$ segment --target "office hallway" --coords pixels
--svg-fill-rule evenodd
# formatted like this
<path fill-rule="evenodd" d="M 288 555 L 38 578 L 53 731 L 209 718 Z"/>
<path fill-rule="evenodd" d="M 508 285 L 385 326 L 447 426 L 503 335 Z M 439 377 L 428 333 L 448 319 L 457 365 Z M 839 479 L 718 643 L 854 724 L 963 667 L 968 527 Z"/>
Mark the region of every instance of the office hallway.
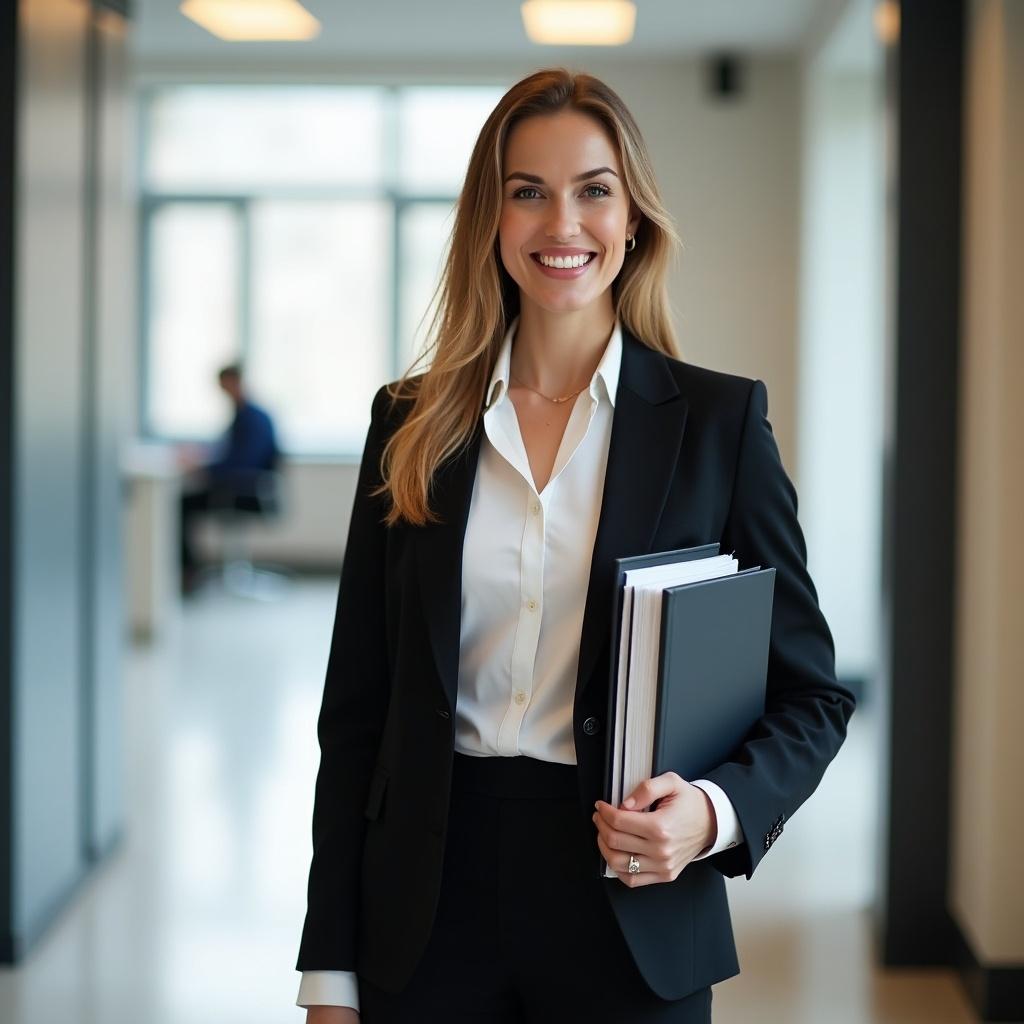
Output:
<path fill-rule="evenodd" d="M 258 1024 L 302 1019 L 304 1012 L 293 1006 L 299 977 L 293 970 L 304 906 L 313 782 L 318 761 L 315 728 L 333 613 L 336 580 L 296 582 L 278 604 L 247 603 L 209 591 L 188 604 L 175 634 L 153 648 L 134 648 L 126 654 L 125 693 L 130 829 L 120 849 L 85 885 L 58 922 L 18 969 L 0 968 L 0 1019 L 7 1024 Z M 752 881 L 734 880 L 729 885 L 744 974 L 715 989 L 716 1024 L 966 1024 L 974 1019 L 954 974 L 948 971 L 878 972 L 872 968 L 867 910 L 872 872 L 874 772 L 872 765 L 874 717 L 869 708 L 854 716 L 849 740 L 813 800 L 795 817 Z"/>

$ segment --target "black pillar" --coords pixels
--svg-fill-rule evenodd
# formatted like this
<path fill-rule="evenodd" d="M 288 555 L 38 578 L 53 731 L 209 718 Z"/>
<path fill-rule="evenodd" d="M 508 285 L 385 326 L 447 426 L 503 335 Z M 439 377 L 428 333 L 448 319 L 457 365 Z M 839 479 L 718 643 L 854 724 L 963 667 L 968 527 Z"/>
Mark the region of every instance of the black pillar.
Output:
<path fill-rule="evenodd" d="M 887 69 L 887 116 L 895 158 L 888 190 L 892 300 L 889 336 L 883 548 L 884 675 L 889 698 L 888 801 L 884 801 L 879 911 L 880 953 L 886 966 L 948 964 L 953 954 L 953 928 L 946 906 L 949 876 L 956 520 L 958 361 L 960 330 L 962 110 L 965 15 L 963 0 L 902 0 L 899 43 L 890 48 Z"/>

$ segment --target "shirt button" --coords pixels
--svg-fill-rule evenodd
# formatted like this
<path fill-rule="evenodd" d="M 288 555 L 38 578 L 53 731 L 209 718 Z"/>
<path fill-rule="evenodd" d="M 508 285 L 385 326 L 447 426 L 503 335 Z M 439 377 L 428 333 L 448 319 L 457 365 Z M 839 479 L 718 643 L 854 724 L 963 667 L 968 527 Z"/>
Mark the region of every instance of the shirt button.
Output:
<path fill-rule="evenodd" d="M 531 506 L 531 512 L 533 515 L 537 515 L 541 512 L 541 507 L 539 503 L 534 502 Z"/>
<path fill-rule="evenodd" d="M 537 602 L 533 599 L 528 599 L 527 606 L 530 611 L 535 611 L 537 607 Z"/>
<path fill-rule="evenodd" d="M 526 695 L 524 691 L 520 690 L 516 690 L 514 694 L 514 699 L 515 703 L 520 705 L 524 703 L 526 699 Z"/>

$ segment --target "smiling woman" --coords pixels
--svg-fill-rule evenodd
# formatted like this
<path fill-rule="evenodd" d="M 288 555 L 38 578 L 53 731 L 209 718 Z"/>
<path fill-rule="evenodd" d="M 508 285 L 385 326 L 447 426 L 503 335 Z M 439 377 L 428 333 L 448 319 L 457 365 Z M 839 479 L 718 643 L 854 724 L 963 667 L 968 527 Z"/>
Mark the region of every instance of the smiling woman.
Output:
<path fill-rule="evenodd" d="M 653 349 L 674 356 L 679 355 L 664 282 L 680 240 L 660 196 L 646 144 L 632 115 L 617 94 L 597 78 L 558 69 L 535 73 L 509 90 L 488 117 L 476 141 L 457 208 L 448 257 L 438 287 L 439 297 L 426 351 L 388 391 L 398 401 L 413 401 L 414 409 L 388 441 L 384 472 L 390 503 L 387 522 L 423 525 L 435 519 L 427 499 L 428 481 L 441 462 L 468 447 L 489 375 L 508 326 L 521 318 L 515 361 L 520 379 L 563 394 L 562 384 L 594 366 L 617 316 Z M 540 377 L 525 355 L 543 345 L 557 361 Z M 565 269 L 565 257 L 581 253 L 595 256 L 583 269 Z M 427 362 L 431 369 L 422 375 L 413 371 Z M 558 342 L 549 344 L 556 321 Z"/>
<path fill-rule="evenodd" d="M 614 318 L 610 287 L 622 268 L 627 237 L 634 235 L 641 215 L 620 184 L 619 158 L 613 139 L 587 114 L 563 111 L 550 115 L 526 119 L 515 126 L 506 141 L 506 162 L 514 167 L 544 168 L 542 174 L 514 171 L 506 175 L 499 232 L 501 260 L 523 295 L 523 337 L 537 317 L 530 309 L 535 303 L 548 310 L 586 310 L 586 318 L 602 317 L 606 325 Z M 538 279 L 579 282 L 573 286 L 550 285 L 542 289 Z M 556 376 L 572 367 L 551 367 Z M 525 188 L 515 185 L 522 179 L 533 183 Z M 595 169 L 577 173 L 581 163 Z M 562 347 L 576 350 L 569 342 Z M 595 306 L 591 301 L 604 296 Z"/>
<path fill-rule="evenodd" d="M 620 97 L 595 77 L 555 68 L 530 75 L 501 98 L 476 140 L 456 212 L 425 372 L 409 372 L 376 394 L 352 513 L 318 729 L 321 754 L 314 809 L 308 908 L 298 960 L 309 1024 L 451 1021 L 709 1024 L 712 985 L 738 972 L 723 875 L 751 874 L 842 743 L 853 700 L 835 681 L 832 641 L 807 573 L 795 499 L 768 424 L 763 383 L 691 366 L 679 360 L 664 287 L 668 264 L 678 239 L 660 199 L 643 138 Z M 617 808 L 603 802 L 614 559 L 712 542 L 749 564 L 775 567 L 776 583 L 765 714 L 730 759 L 690 781 L 670 771 L 642 781 Z M 616 876 L 599 875 L 597 851 Z"/>

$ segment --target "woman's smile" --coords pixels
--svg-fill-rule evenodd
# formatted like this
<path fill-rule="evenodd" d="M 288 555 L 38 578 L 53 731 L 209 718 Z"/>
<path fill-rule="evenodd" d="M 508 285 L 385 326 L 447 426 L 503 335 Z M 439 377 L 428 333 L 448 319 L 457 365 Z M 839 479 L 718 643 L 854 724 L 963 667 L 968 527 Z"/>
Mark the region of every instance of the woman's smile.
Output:
<path fill-rule="evenodd" d="M 553 254 L 548 251 L 530 253 L 530 258 L 535 264 L 539 272 L 548 277 L 556 279 L 573 279 L 583 276 L 593 264 L 597 262 L 598 254 L 592 251 L 574 251 L 563 254 Z"/>

